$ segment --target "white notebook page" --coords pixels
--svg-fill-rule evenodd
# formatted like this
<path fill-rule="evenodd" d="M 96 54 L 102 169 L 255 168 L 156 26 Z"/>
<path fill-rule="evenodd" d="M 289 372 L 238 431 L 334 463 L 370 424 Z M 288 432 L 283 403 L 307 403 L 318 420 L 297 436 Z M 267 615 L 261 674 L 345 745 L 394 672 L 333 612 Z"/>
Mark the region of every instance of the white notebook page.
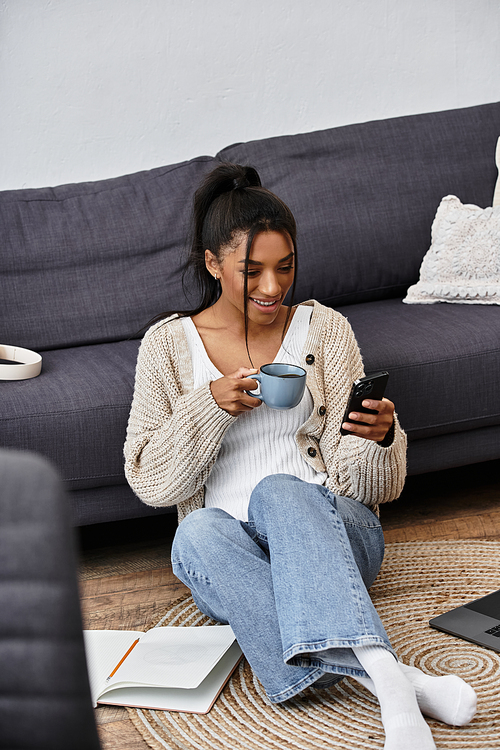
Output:
<path fill-rule="evenodd" d="M 205 678 L 229 648 L 236 638 L 229 625 L 199 627 L 164 627 L 154 628 L 145 633 L 134 631 L 84 631 L 88 668 L 92 695 L 94 702 L 109 688 L 134 684 L 172 688 L 191 689 L 197 687 Z M 109 681 L 108 677 L 137 638 L 139 642 Z"/>

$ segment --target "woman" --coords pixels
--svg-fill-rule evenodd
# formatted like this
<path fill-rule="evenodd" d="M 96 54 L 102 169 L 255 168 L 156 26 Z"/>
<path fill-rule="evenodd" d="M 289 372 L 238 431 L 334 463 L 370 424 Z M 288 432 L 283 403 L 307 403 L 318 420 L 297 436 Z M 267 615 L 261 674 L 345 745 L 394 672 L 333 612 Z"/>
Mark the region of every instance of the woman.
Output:
<path fill-rule="evenodd" d="M 367 592 L 377 574 L 383 558 L 383 536 L 378 517 L 378 504 L 398 498 L 405 479 L 406 440 L 390 400 L 363 402 L 376 413 L 364 417 L 365 425 L 341 421 L 352 382 L 363 375 L 362 360 L 350 326 L 342 315 L 313 301 L 290 307 L 283 303 L 288 292 L 294 289 L 297 267 L 296 226 L 288 206 L 262 186 L 256 170 L 223 163 L 208 176 L 195 195 L 193 244 L 189 263 L 202 287 L 202 302 L 196 310 L 160 319 L 148 330 L 140 349 L 125 451 L 127 480 L 143 502 L 158 506 L 177 504 L 180 521 L 171 553 L 175 574 L 190 588 L 198 608 L 215 619 L 230 624 L 247 659 L 273 702 L 282 702 L 312 684 L 325 688 L 349 674 L 379 697 L 388 750 L 425 750 L 436 747 L 421 712 L 449 723 L 465 724 L 475 715 L 476 693 L 457 676 L 433 677 L 399 663 Z M 274 411 L 247 393 L 258 386 L 252 377 L 262 365 L 275 361 L 300 365 L 307 371 L 307 387 L 301 404 L 287 411 Z M 351 433 L 342 438 L 341 425 Z"/>

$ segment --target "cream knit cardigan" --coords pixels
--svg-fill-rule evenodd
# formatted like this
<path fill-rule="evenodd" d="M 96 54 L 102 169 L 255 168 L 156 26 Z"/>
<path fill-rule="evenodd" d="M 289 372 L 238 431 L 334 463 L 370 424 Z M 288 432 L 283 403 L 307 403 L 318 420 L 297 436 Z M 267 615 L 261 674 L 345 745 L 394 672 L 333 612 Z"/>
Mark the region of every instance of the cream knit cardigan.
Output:
<path fill-rule="evenodd" d="M 177 505 L 179 522 L 191 511 L 203 506 L 205 484 L 218 454 L 225 433 L 237 418 L 219 407 L 212 396 L 209 382 L 194 391 L 191 359 L 181 320 L 176 316 L 156 324 L 148 330 L 140 347 L 136 372 L 135 388 L 124 449 L 126 477 L 132 489 L 146 503 L 155 506 Z M 355 499 L 378 512 L 378 504 L 395 500 L 402 491 L 406 472 L 406 436 L 395 417 L 394 439 L 388 447 L 350 435 L 341 437 L 339 430 L 352 382 L 364 374 L 360 352 L 350 325 L 341 314 L 314 301 L 302 303 L 314 307 L 301 363 L 307 373 L 307 385 L 313 398 L 314 408 L 309 418 L 296 432 L 296 441 L 303 458 L 318 471 L 327 473 L 326 486 L 337 494 Z"/>

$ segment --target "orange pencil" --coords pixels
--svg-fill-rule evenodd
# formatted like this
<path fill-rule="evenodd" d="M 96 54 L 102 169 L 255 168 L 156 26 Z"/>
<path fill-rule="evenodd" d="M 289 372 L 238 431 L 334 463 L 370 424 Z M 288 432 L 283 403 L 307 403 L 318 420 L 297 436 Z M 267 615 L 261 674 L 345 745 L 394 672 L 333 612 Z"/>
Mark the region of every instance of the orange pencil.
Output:
<path fill-rule="evenodd" d="M 139 639 L 137 639 L 131 646 L 117 665 L 111 673 L 106 679 L 107 683 L 116 672 L 128 656 L 139 641 Z"/>

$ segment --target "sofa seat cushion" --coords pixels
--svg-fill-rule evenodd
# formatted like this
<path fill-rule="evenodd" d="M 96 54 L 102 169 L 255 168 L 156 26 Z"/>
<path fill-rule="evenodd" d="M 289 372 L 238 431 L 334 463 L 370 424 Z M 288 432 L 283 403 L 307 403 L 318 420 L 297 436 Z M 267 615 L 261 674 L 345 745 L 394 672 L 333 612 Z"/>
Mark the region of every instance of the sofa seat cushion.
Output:
<path fill-rule="evenodd" d="M 495 306 L 472 305 L 468 306 L 442 304 L 432 305 L 404 305 L 401 300 L 392 299 L 337 308 L 351 323 L 360 346 L 366 372 L 388 369 L 390 377 L 386 395 L 394 402 L 403 427 L 411 440 L 458 432 L 500 424 L 500 371 L 498 366 L 500 350 L 500 310 Z"/>
<path fill-rule="evenodd" d="M 1 402 L 0 425 L 1 442 L 3 446 L 22 449 L 28 448 L 51 459 L 58 468 L 68 489 L 82 489 L 125 483 L 123 468 L 123 446 L 132 397 L 139 341 L 125 341 L 116 343 L 77 347 L 43 352 L 42 374 L 31 380 L 0 383 Z"/>

